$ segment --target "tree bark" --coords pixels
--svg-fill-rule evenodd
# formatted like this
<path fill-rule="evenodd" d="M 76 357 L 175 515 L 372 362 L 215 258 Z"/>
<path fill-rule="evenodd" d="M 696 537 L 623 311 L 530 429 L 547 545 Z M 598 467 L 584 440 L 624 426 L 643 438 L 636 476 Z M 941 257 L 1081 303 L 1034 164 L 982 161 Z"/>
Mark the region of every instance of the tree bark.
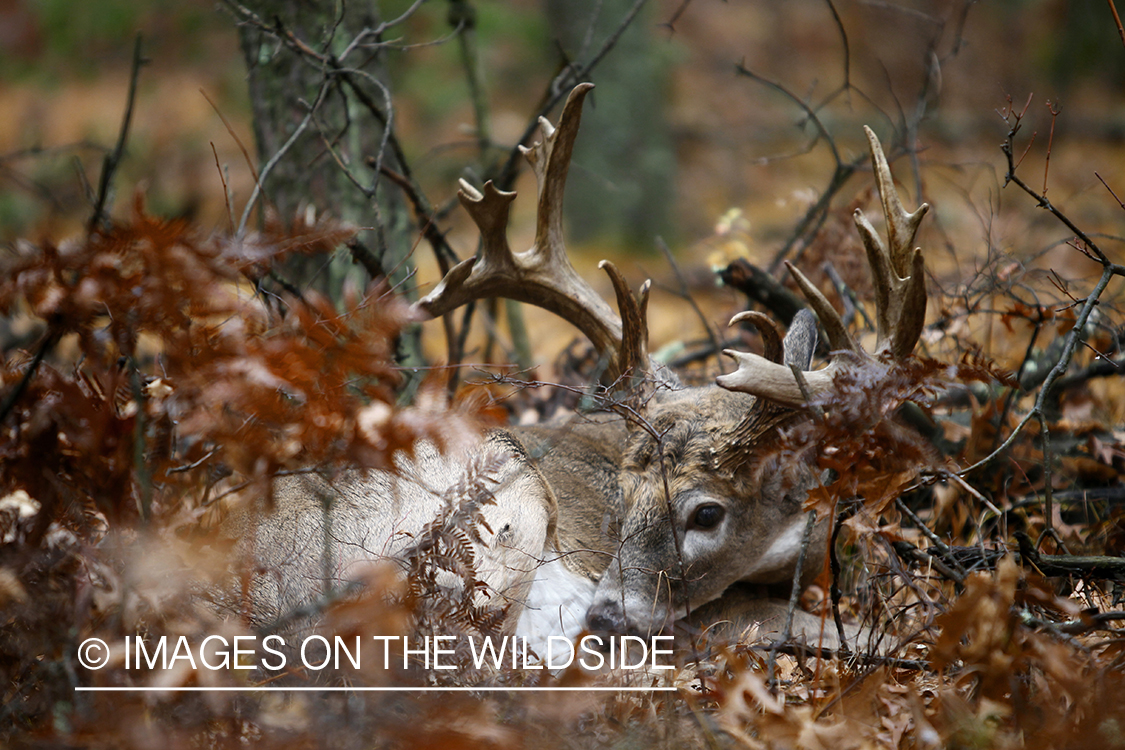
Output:
<path fill-rule="evenodd" d="M 369 110 L 341 78 L 331 74 L 331 64 L 322 60 L 337 60 L 361 31 L 378 27 L 379 17 L 375 2 L 354 0 L 345 4 L 308 2 L 301 0 L 247 0 L 242 4 L 274 31 L 306 44 L 313 54 L 300 54 L 275 34 L 247 22 L 239 25 L 240 40 L 249 75 L 248 82 L 259 165 L 265 165 L 280 151 L 316 104 L 314 116 L 262 182 L 267 202 L 287 227 L 302 213 L 314 209 L 355 225 L 376 228 L 360 234 L 359 241 L 373 252 L 382 269 L 399 269 L 394 275 L 401 280 L 409 270 L 403 262 L 410 246 L 407 233 L 408 217 L 395 191 L 381 188 L 364 158 L 377 156 L 383 139 L 386 110 L 381 119 Z M 346 277 L 365 282 L 366 275 L 345 250 L 330 257 L 296 257 L 283 270 L 284 275 L 300 288 L 314 288 L 337 299 Z M 342 64 L 361 70 L 386 85 L 381 50 L 370 45 L 352 50 Z M 348 78 L 363 89 L 366 100 L 389 108 L 383 88 L 359 75 Z M 347 172 L 368 191 L 376 191 L 374 198 L 353 182 Z M 384 156 L 387 166 L 397 167 L 389 155 Z"/>

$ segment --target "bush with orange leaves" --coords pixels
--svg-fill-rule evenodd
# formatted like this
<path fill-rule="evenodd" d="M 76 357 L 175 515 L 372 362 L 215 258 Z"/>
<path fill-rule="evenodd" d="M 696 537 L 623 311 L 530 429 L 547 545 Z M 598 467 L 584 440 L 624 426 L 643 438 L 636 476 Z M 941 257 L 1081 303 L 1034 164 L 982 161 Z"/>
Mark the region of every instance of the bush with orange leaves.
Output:
<path fill-rule="evenodd" d="M 385 467 L 396 450 L 409 450 L 420 436 L 443 443 L 446 435 L 470 432 L 475 422 L 468 410 L 395 406 L 400 377 L 394 363 L 395 338 L 412 317 L 409 307 L 379 283 L 342 301 L 343 312 L 314 292 L 277 298 L 261 283 L 276 262 L 293 253 L 334 251 L 355 232 L 328 219 L 283 230 L 275 219 L 262 232 L 242 238 L 203 233 L 185 221 L 153 218 L 138 197 L 131 218 L 58 245 L 19 243 L 0 268 L 0 314 L 33 332 L 27 351 L 7 350 L 0 365 L 0 612 L 0 683 L 10 686 L 0 701 L 0 742 L 23 729 L 55 737 L 52 715 L 77 731 L 96 729 L 127 706 L 139 721 L 146 710 L 143 697 L 118 705 L 100 701 L 74 713 L 75 686 L 90 680 L 128 680 L 119 669 L 81 676 L 74 658 L 78 641 L 93 634 L 113 642 L 128 633 L 205 635 L 241 626 L 220 621 L 191 583 L 216 573 L 206 565 L 225 566 L 225 558 L 191 540 L 219 495 L 214 484 L 254 484 L 257 497 L 268 495 L 271 478 L 280 472 Z M 177 682 L 203 680 L 200 675 L 163 675 L 153 679 Z M 438 402 L 431 388 L 422 397 Z"/>
<path fill-rule="evenodd" d="M 315 292 L 272 302 L 260 283 L 274 263 L 293 253 L 332 251 L 354 233 L 350 228 L 324 220 L 282 232 L 276 220 L 262 233 L 244 239 L 203 234 L 183 221 L 154 219 L 137 199 L 133 219 L 60 246 L 22 244 L 0 275 L 0 314 L 26 313 L 42 322 L 42 332 L 32 354 L 17 352 L 7 355 L 0 370 L 0 391 L 5 394 L 0 432 L 0 497 L 22 490 L 42 506 L 29 533 L 32 541 L 41 538 L 50 522 L 64 516 L 79 523 L 94 510 L 110 519 L 167 515 L 177 509 L 186 490 L 231 471 L 250 481 L 264 482 L 279 471 L 342 464 L 381 468 L 396 449 L 408 449 L 421 434 L 440 439 L 449 419 L 394 406 L 398 377 L 393 360 L 396 335 L 410 319 L 410 308 L 380 285 L 344 301 L 342 314 Z"/>

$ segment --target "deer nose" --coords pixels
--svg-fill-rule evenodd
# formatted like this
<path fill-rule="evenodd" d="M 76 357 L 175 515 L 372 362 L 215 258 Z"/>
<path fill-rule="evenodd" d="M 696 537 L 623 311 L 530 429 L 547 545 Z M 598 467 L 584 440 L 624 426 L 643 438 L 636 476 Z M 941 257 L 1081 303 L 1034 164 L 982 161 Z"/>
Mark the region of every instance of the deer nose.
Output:
<path fill-rule="evenodd" d="M 623 610 L 618 603 L 612 601 L 592 606 L 587 613 L 586 620 L 587 629 L 594 633 L 624 633 L 626 629 L 626 620 Z"/>

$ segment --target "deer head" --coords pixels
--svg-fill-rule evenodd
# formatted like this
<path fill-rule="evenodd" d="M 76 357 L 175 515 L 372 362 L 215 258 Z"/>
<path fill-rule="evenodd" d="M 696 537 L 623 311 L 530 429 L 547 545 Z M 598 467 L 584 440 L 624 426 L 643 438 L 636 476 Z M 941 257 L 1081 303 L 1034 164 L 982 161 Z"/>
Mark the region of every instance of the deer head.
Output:
<path fill-rule="evenodd" d="M 571 92 L 556 129 L 542 119 L 543 141 L 524 152 L 536 174 L 539 188 L 536 239 L 530 250 L 513 254 L 506 237 L 508 211 L 515 194 L 498 191 L 489 182 L 480 192 L 463 181 L 459 198 L 482 232 L 481 254 L 456 266 L 418 306 L 437 316 L 473 299 L 500 295 L 553 310 L 583 331 L 603 356 L 602 383 L 627 397 L 613 400 L 629 423 L 616 484 L 598 489 L 599 496 L 581 506 L 597 516 L 586 525 L 611 530 L 606 549 L 613 553 L 586 616 L 591 630 L 646 633 L 659 631 L 691 610 L 717 598 L 736 581 L 790 587 L 807 523 L 803 503 L 817 475 L 811 456 L 778 450 L 778 430 L 807 417 L 807 402 L 831 391 L 837 374 L 862 362 L 882 362 L 910 355 L 922 328 L 926 302 L 921 251 L 910 249 L 926 204 L 910 215 L 902 208 L 878 139 L 867 129 L 876 179 L 886 217 L 888 241 L 885 245 L 859 211 L 855 218 L 866 248 L 877 288 L 877 344 L 872 354 L 859 347 L 828 300 L 795 267 L 788 268 L 826 331 L 833 354 L 827 368 L 808 371 L 817 339 L 817 323 L 807 310 L 795 318 L 786 336 L 766 315 L 748 311 L 730 322 L 750 321 L 760 330 L 765 348 L 763 355 L 726 350 L 739 365 L 735 372 L 717 377 L 716 385 L 688 388 L 648 356 L 646 318 L 648 282 L 635 297 L 614 265 L 601 262 L 615 289 L 620 317 L 577 275 L 567 258 L 562 236 L 562 195 L 583 101 L 592 84 L 581 84 Z M 825 555 L 826 523 L 815 527 L 804 569 L 806 582 L 818 573 Z M 567 523 L 560 508 L 559 528 Z"/>

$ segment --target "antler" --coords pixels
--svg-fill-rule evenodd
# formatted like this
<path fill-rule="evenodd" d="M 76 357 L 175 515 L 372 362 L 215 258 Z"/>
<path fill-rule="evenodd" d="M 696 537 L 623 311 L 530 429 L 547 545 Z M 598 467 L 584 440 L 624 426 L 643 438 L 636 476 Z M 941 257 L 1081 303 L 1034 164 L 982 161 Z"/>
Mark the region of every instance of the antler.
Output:
<path fill-rule="evenodd" d="M 833 358 L 827 368 L 802 374 L 808 394 L 813 395 L 831 389 L 836 373 L 860 360 L 880 358 L 888 354 L 895 359 L 905 358 L 912 352 L 924 325 L 926 298 L 923 257 L 920 248 L 913 247 L 918 225 L 930 206 L 924 203 L 913 213 L 907 213 L 901 203 L 879 140 L 869 128 L 864 127 L 872 157 L 873 168 L 886 222 L 887 244 L 883 242 L 862 212 L 857 209 L 854 218 L 865 247 L 874 282 L 876 301 L 876 344 L 874 354 L 868 354 L 849 333 L 839 315 L 820 291 L 796 268 L 786 262 L 788 269 L 823 325 L 833 352 Z M 807 401 L 794 373 L 778 360 L 775 352 L 767 351 L 767 357 L 725 349 L 725 354 L 739 362 L 736 372 L 717 377 L 717 383 L 727 389 L 749 393 L 780 404 L 802 407 Z M 731 324 L 743 319 L 743 314 L 732 319 Z"/>
<path fill-rule="evenodd" d="M 435 318 L 475 299 L 503 297 L 539 306 L 572 323 L 587 336 L 606 361 L 602 382 L 613 383 L 623 374 L 642 375 L 648 371 L 646 310 L 649 284 L 642 286 L 639 299 L 634 297 L 622 275 L 609 260 L 600 263 L 612 280 L 622 318 L 616 317 L 606 302 L 579 276 L 568 259 L 562 233 L 564 190 L 573 147 L 580 123 L 583 100 L 594 84 L 581 83 L 571 91 L 555 129 L 546 118 L 539 118 L 544 139 L 530 148 L 520 148 L 536 175 L 538 187 L 537 225 L 534 245 L 524 252 L 513 253 L 506 235 L 510 206 L 517 193 L 500 191 L 489 180 L 480 192 L 461 179 L 458 198 L 480 230 L 482 241 L 480 254 L 453 267 L 431 293 L 416 304 Z"/>

